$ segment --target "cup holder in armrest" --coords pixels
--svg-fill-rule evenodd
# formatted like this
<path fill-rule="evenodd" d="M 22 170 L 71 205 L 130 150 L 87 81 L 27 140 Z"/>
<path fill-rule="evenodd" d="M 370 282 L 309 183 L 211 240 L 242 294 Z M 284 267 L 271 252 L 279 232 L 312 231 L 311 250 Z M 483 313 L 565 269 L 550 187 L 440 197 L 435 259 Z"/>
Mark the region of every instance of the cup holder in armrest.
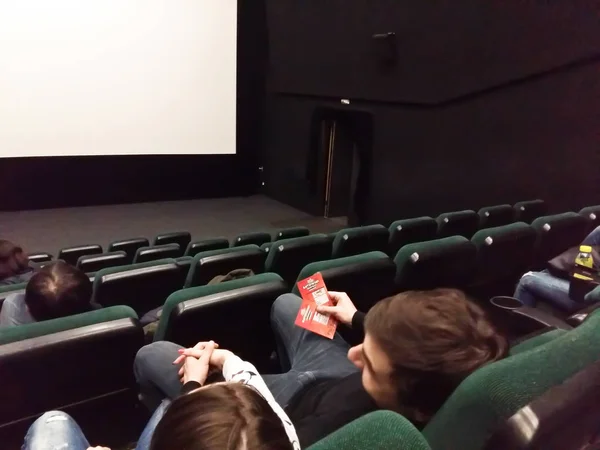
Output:
<path fill-rule="evenodd" d="M 510 310 L 514 310 L 524 306 L 517 298 L 506 296 L 497 296 L 490 299 L 490 303 L 499 308 Z"/>

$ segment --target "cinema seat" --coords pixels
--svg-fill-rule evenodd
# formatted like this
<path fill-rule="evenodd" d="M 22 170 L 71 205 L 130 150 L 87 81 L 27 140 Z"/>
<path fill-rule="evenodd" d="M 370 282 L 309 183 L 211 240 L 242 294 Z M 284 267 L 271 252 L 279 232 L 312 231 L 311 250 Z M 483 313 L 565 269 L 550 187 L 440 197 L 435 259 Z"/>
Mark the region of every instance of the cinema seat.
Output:
<path fill-rule="evenodd" d="M 131 418 L 138 416 L 137 388 L 132 369 L 135 354 L 144 343 L 143 331 L 137 320 L 137 316 L 131 308 L 120 306 L 95 311 L 70 317 L 0 330 L 0 377 L 2 384 L 0 391 L 0 440 L 3 449 L 20 448 L 27 428 L 38 416 L 47 411 L 60 410 L 72 415 L 92 440 L 89 429 L 105 427 L 98 434 L 107 436 L 116 434 L 132 424 Z M 119 413 L 118 420 L 98 421 L 98 417 L 114 417 L 115 411 Z"/>
<path fill-rule="evenodd" d="M 438 225 L 434 218 L 424 216 L 416 218 L 400 220 L 394 222 L 390 225 L 389 230 L 388 254 L 392 257 L 405 245 L 412 243 L 428 241 L 436 238 Z"/>
<path fill-rule="evenodd" d="M 382 252 L 370 252 L 364 254 L 312 263 L 304 267 L 298 277 L 297 282 L 320 272 L 329 291 L 347 292 L 359 310 L 366 312 L 378 301 L 394 293 L 394 282 L 395 266 L 389 257 Z M 292 289 L 295 294 L 300 295 L 296 283 Z"/>
<path fill-rule="evenodd" d="M 534 264 L 536 269 L 545 268 L 548 261 L 570 248 L 578 246 L 584 238 L 588 225 L 587 219 L 581 215 L 573 212 L 569 212 L 561 214 L 541 217 L 533 221 L 531 225 L 538 234 Z"/>
<path fill-rule="evenodd" d="M 185 287 L 191 287 L 205 285 L 218 275 L 226 275 L 230 272 L 237 269 L 250 269 L 256 274 L 264 272 L 264 265 L 267 254 L 255 245 L 243 246 L 220 250 L 199 253 L 195 257 L 185 282 Z"/>
<path fill-rule="evenodd" d="M 146 247 L 139 248 L 136 252 L 134 259 L 134 264 L 142 263 L 159 260 L 167 258 L 176 258 L 181 256 L 181 252 L 179 244 L 172 243 L 163 245 Z"/>
<path fill-rule="evenodd" d="M 86 256 L 99 254 L 103 253 L 101 245 L 86 245 L 82 246 L 77 246 L 66 248 L 61 249 L 57 258 L 64 261 L 72 266 L 76 266 L 78 259 L 82 256 Z"/>
<path fill-rule="evenodd" d="M 426 242 L 405 245 L 398 253 L 394 260 L 397 268 L 395 280 L 397 289 L 401 291 L 414 290 L 424 290 L 444 287 L 453 288 L 464 288 L 471 282 L 474 272 L 477 252 L 475 246 L 467 239 L 462 236 L 455 236 Z"/>
<path fill-rule="evenodd" d="M 188 347 L 192 346 L 201 341 L 212 340 L 219 343 L 220 347 L 231 350 L 243 359 L 250 361 L 261 371 L 269 371 L 274 368 L 270 357 L 275 348 L 275 343 L 270 324 L 270 314 L 271 306 L 277 297 L 289 290 L 286 284 L 277 274 L 265 273 L 250 277 L 207 286 L 196 287 L 175 292 L 166 300 L 154 340 L 166 340 Z"/>
<path fill-rule="evenodd" d="M 132 264 L 136 253 L 139 248 L 146 247 L 150 246 L 148 239 L 139 237 L 141 238 L 134 238 L 117 241 L 114 242 L 109 245 L 108 250 L 109 252 L 124 251 L 127 255 L 127 264 Z"/>
<path fill-rule="evenodd" d="M 104 307 L 118 305 L 126 305 L 132 307 L 141 318 L 145 313 L 162 305 L 170 294 L 182 288 L 185 280 L 186 271 L 181 268 L 173 258 L 156 261 L 113 268 L 103 269 L 97 272 L 93 285 L 93 300 Z"/>
<path fill-rule="evenodd" d="M 285 239 L 289 239 L 302 237 L 310 235 L 310 230 L 306 227 L 294 227 L 292 228 L 282 229 L 275 233 L 273 240 L 277 241 Z"/>
<path fill-rule="evenodd" d="M 173 232 L 169 233 L 161 234 L 155 237 L 154 242 L 154 246 L 160 246 L 170 244 L 179 244 L 180 253 L 173 257 L 183 256 L 184 252 L 191 241 L 191 234 L 188 232 Z"/>
<path fill-rule="evenodd" d="M 76 267 L 86 273 L 93 273 L 105 268 L 127 265 L 128 255 L 123 251 L 118 251 L 116 252 L 112 252 L 89 256 L 82 256 L 78 259 Z"/>
<path fill-rule="evenodd" d="M 271 234 L 264 232 L 253 232 L 239 235 L 231 242 L 231 247 L 237 247 L 249 245 L 255 245 L 259 246 L 259 247 L 265 243 L 271 242 Z"/>
<path fill-rule="evenodd" d="M 587 230 L 587 234 L 600 225 L 600 204 L 595 206 L 590 206 L 582 209 L 579 214 L 587 218 L 589 223 Z"/>
<path fill-rule="evenodd" d="M 479 218 L 479 228 L 484 229 L 498 227 L 510 224 L 514 222 L 515 211 L 512 206 L 508 204 L 494 206 L 481 208 L 478 212 Z"/>
<path fill-rule="evenodd" d="M 267 242 L 269 243 L 265 243 L 260 246 L 260 249 L 266 253 L 268 253 L 270 250 L 273 243 L 274 242 Z"/>
<path fill-rule="evenodd" d="M 197 254 L 202 252 L 209 251 L 224 249 L 229 248 L 229 241 L 225 238 L 213 238 L 215 239 L 210 239 L 194 242 L 189 243 L 185 252 L 185 256 L 189 256 L 193 257 Z"/>
<path fill-rule="evenodd" d="M 32 253 L 34 254 L 29 254 L 28 257 L 31 262 L 38 263 L 42 263 L 52 261 L 53 257 L 51 254 L 47 253 Z"/>
<path fill-rule="evenodd" d="M 466 210 L 462 211 L 458 211 L 440 214 L 436 220 L 438 224 L 438 238 L 444 238 L 454 236 L 462 236 L 469 239 L 475 234 L 479 227 L 479 216 L 473 210 Z"/>
<path fill-rule="evenodd" d="M 532 227 L 522 222 L 504 226 L 479 230 L 471 240 L 477 250 L 477 260 L 473 284 L 481 294 L 477 297 L 488 298 L 494 295 L 511 295 L 520 276 L 530 268 L 533 262 L 537 233 Z"/>
<path fill-rule="evenodd" d="M 535 200 L 518 202 L 514 205 L 515 215 L 515 222 L 524 222 L 530 224 L 536 219 L 546 215 L 548 211 L 548 207 L 544 201 L 540 199 Z"/>
<path fill-rule="evenodd" d="M 559 336 L 547 343 L 532 347 L 526 342 L 511 349 L 511 355 L 507 358 L 483 367 L 472 374 L 464 380 L 424 428 L 423 434 L 433 449 L 448 449 L 477 450 L 484 449 L 488 439 L 501 424 L 529 403 L 553 387 L 561 385 L 578 372 L 598 361 L 600 353 L 600 315 L 596 311 L 582 325 Z M 527 350 L 521 351 L 521 345 L 527 345 Z"/>
<path fill-rule="evenodd" d="M 331 254 L 331 244 L 329 239 L 326 235 L 320 234 L 303 237 L 279 240 L 273 243 L 267 257 L 265 264 L 265 271 L 279 274 L 291 287 L 293 285 L 302 269 L 311 262 L 327 260 Z"/>
<path fill-rule="evenodd" d="M 377 251 L 386 252 L 388 247 L 389 233 L 388 229 L 381 225 L 371 225 L 362 227 L 342 229 L 337 233 L 332 245 L 332 258 L 341 258 L 356 255 L 373 251 Z"/>

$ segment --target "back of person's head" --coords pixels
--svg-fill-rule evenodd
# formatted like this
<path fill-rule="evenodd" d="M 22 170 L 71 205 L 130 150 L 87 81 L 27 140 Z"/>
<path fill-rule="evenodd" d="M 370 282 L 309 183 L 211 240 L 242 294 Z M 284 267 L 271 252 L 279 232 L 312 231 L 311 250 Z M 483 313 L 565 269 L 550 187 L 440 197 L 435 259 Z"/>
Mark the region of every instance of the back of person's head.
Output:
<path fill-rule="evenodd" d="M 11 242 L 6 240 L 0 240 L 0 280 L 19 274 L 28 269 L 29 260 L 27 255 L 20 246 L 18 246 Z"/>
<path fill-rule="evenodd" d="M 32 317 L 37 321 L 48 320 L 86 312 L 91 310 L 92 285 L 87 275 L 80 270 L 62 261 L 58 261 L 40 269 L 28 282 L 25 293 L 25 302 Z"/>
<path fill-rule="evenodd" d="M 237 383 L 216 383 L 199 389 L 174 400 L 157 426 L 153 434 L 150 450 L 170 450 L 174 449 L 201 450 L 287 450 L 293 449 L 281 420 L 261 395 L 251 387 Z"/>
<path fill-rule="evenodd" d="M 379 359 L 386 359 L 387 379 L 392 382 L 396 407 L 415 422 L 426 422 L 436 412 L 451 393 L 469 374 L 486 364 L 500 359 L 506 356 L 508 348 L 505 338 L 499 335 L 481 308 L 468 300 L 463 292 L 453 289 L 437 289 L 429 291 L 408 291 L 380 301 L 367 314 L 365 325 L 366 336 L 364 345 L 372 346 L 361 350 L 366 353 L 385 355 Z M 383 394 L 390 396 L 390 390 L 384 390 Z"/>

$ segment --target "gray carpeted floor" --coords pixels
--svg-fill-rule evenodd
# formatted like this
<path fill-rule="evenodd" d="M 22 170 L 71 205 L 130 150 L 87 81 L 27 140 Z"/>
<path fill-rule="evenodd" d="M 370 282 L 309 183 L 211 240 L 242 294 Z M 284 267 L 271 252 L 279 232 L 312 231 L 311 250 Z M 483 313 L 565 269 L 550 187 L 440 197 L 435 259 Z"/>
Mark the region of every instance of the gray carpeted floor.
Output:
<path fill-rule="evenodd" d="M 312 233 L 336 231 L 344 226 L 343 219 L 326 219 L 312 216 L 263 196 L 252 197 L 132 204 L 10 212 L 0 212 L 0 239 L 8 239 L 22 246 L 29 252 L 46 251 L 56 255 L 60 248 L 84 244 L 100 244 L 104 247 L 114 240 L 143 236 L 152 239 L 156 234 L 173 231 L 190 231 L 194 240 L 223 236 L 231 239 L 241 233 L 255 231 L 274 231 L 281 228 L 306 225 Z"/>

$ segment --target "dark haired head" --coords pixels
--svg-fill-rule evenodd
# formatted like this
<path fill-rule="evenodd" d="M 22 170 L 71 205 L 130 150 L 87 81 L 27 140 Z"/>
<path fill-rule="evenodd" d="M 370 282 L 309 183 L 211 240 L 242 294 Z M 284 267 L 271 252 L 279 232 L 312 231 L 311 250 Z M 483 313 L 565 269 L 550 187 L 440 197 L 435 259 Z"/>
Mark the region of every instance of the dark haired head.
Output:
<path fill-rule="evenodd" d="M 281 420 L 261 395 L 251 387 L 237 383 L 218 383 L 204 387 L 175 399 L 155 429 L 149 450 L 170 450 L 175 449 L 198 450 L 288 450 L 293 449 Z"/>
<path fill-rule="evenodd" d="M 29 281 L 26 287 L 25 302 L 32 317 L 37 321 L 41 321 L 64 317 L 89 311 L 92 309 L 90 305 L 92 290 L 92 285 L 87 275 L 80 270 L 62 261 L 58 261 L 40 269 Z"/>
<path fill-rule="evenodd" d="M 0 280 L 17 275 L 27 270 L 29 262 L 27 254 L 23 250 L 22 248 L 7 240 L 0 240 Z"/>

